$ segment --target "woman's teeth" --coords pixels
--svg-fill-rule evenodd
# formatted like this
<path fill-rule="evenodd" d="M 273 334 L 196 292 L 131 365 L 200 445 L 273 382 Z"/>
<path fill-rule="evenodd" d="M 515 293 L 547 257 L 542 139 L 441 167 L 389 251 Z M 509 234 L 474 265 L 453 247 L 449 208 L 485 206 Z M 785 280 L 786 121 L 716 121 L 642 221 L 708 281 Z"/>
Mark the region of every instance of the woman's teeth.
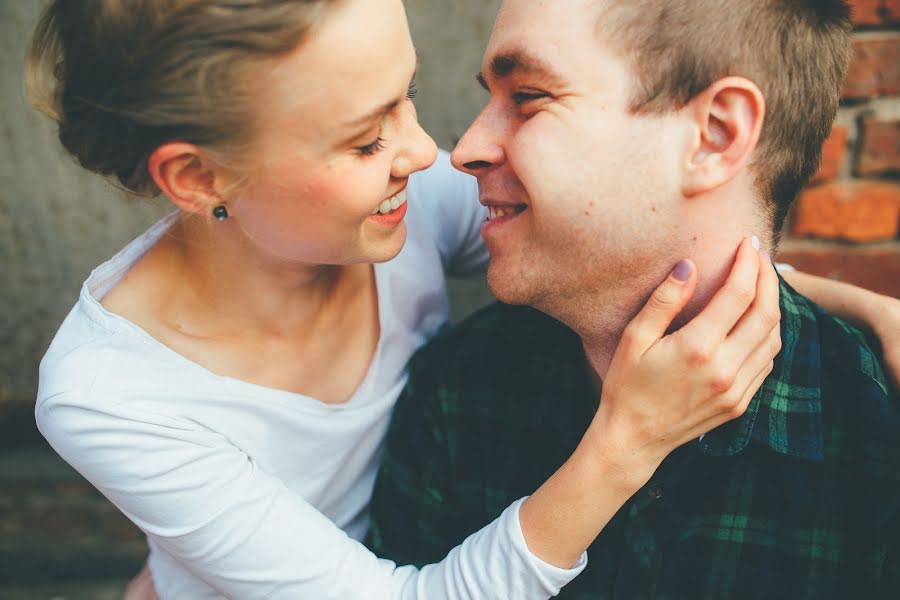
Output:
<path fill-rule="evenodd" d="M 407 194 L 405 189 L 391 198 L 383 201 L 372 213 L 372 215 L 385 214 L 397 209 L 407 201 Z"/>

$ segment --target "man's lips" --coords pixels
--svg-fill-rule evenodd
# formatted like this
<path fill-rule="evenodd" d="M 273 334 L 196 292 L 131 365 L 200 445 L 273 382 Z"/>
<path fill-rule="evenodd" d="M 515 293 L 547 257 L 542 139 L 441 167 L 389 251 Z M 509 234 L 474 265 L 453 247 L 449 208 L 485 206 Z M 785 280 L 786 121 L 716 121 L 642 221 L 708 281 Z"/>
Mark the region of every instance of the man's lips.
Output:
<path fill-rule="evenodd" d="M 505 204 L 485 203 L 485 205 L 488 209 L 488 214 L 487 221 L 494 221 L 508 217 L 514 217 L 525 211 L 528 207 L 524 204 Z"/>

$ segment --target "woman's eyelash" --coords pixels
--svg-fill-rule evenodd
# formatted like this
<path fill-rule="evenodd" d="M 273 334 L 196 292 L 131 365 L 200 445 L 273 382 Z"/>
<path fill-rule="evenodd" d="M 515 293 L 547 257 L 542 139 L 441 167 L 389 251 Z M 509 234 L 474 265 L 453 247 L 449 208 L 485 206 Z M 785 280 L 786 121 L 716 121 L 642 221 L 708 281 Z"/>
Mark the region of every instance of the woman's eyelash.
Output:
<path fill-rule="evenodd" d="M 375 141 L 370 144 L 360 147 L 357 149 L 360 154 L 366 156 L 370 156 L 375 154 L 384 149 L 385 139 L 379 136 Z M 415 80 L 411 80 L 407 93 L 407 99 L 411 101 L 415 98 L 418 92 Z"/>
<path fill-rule="evenodd" d="M 374 142 L 365 146 L 358 148 L 358 150 L 362 155 L 367 156 L 371 156 L 384 149 L 385 139 L 379 136 Z"/>

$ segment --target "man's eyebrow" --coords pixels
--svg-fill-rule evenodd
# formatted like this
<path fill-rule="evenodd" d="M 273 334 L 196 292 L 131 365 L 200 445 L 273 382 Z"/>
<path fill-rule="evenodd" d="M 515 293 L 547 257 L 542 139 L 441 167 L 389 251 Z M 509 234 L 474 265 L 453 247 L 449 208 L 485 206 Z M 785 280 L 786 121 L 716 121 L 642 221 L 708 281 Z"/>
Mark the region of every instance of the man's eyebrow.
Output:
<path fill-rule="evenodd" d="M 501 80 L 514 74 L 519 73 L 536 76 L 555 82 L 562 80 L 555 69 L 543 59 L 524 50 L 516 50 L 496 55 L 491 59 L 489 69 L 491 79 Z M 487 79 L 482 71 L 476 75 L 476 79 L 481 86 L 488 90 Z"/>

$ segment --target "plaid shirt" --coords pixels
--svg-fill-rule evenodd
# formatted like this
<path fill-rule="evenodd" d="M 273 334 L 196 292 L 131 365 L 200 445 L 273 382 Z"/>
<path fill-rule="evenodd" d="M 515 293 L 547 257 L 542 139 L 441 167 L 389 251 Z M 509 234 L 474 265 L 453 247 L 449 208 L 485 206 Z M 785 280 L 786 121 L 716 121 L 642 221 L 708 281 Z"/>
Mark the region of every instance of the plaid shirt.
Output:
<path fill-rule="evenodd" d="M 645 486 L 621 508 L 590 548 L 588 568 L 562 591 L 561 598 L 596 599 L 691 598 L 841 599 L 900 598 L 900 404 L 890 396 L 877 357 L 858 331 L 826 313 L 782 283 L 782 350 L 770 375 L 743 417 L 674 452 Z M 413 359 L 408 386 L 398 403 L 372 505 L 372 527 L 368 542 L 377 554 L 406 565 L 439 562 L 452 547 L 495 518 L 513 501 L 534 491 L 570 456 L 590 423 L 598 402 L 587 377 L 579 338 L 552 319 L 528 308 L 493 305 L 425 348 Z"/>

